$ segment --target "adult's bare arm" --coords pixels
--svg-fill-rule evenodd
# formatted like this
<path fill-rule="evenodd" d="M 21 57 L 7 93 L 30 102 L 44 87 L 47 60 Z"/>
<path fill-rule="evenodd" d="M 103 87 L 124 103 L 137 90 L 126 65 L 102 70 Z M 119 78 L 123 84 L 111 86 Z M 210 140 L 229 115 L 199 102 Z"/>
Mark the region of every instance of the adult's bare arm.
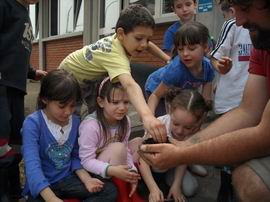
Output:
<path fill-rule="evenodd" d="M 207 127 L 194 135 L 188 140 L 191 144 L 203 141 L 228 132 L 247 127 L 251 127 L 257 125 L 259 122 L 269 97 L 267 90 L 267 85 L 265 77 L 251 74 L 248 79 L 245 88 L 243 96 L 242 101 L 239 107 L 227 113 L 215 121 Z"/>
<path fill-rule="evenodd" d="M 241 162 L 256 157 L 270 154 L 270 126 L 269 122 L 270 118 L 270 104 L 268 103 L 269 97 L 267 89 L 266 78 L 261 76 L 254 75 L 250 75 L 244 94 L 243 101 L 239 108 L 219 119 L 208 127 L 200 132 L 195 136 L 184 142 L 173 145 L 168 144 L 150 145 L 142 145 L 140 154 L 150 164 L 162 169 L 181 164 L 189 164 L 196 163 L 216 165 L 240 163 Z"/>

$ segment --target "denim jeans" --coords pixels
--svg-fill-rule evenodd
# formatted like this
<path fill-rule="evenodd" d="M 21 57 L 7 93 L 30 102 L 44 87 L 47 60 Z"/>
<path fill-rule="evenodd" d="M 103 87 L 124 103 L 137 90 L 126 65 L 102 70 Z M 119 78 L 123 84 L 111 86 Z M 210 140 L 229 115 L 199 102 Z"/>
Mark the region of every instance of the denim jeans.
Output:
<path fill-rule="evenodd" d="M 62 198 L 60 199 L 75 198 L 80 199 L 84 201 L 85 202 L 112 202 L 116 200 L 117 196 L 117 189 L 115 185 L 110 181 L 112 180 L 103 179 L 99 177 L 95 176 L 97 178 L 98 178 L 104 182 L 104 184 L 103 189 L 99 192 L 95 193 L 91 193 L 86 189 L 84 185 L 76 175 L 71 175 L 54 184 L 53 183 L 50 187 L 57 197 Z M 36 198 L 31 197 L 29 194 L 27 202 L 44 202 L 43 197 L 39 196 Z"/>

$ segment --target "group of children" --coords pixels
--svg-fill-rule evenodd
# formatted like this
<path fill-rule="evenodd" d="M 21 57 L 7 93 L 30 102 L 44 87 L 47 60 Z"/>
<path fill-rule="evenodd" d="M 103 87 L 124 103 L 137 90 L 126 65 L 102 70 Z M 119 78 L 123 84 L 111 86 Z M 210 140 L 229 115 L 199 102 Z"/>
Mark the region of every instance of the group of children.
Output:
<path fill-rule="evenodd" d="M 192 196 L 196 191 L 198 185 L 190 173 L 186 171 L 187 164 L 168 170 L 159 170 L 151 167 L 139 157 L 137 152 L 138 148 L 147 138 L 152 137 L 155 142 L 168 142 L 173 143 L 174 139 L 182 141 L 198 131 L 211 105 L 212 82 L 214 78 L 214 72 L 209 59 L 205 57 L 209 50 L 209 36 L 208 29 L 200 23 L 193 21 L 196 9 L 196 0 L 174 0 L 171 6 L 180 19 L 181 26 L 178 22 L 166 32 L 166 50 L 172 53 L 172 57 L 165 54 L 149 41 L 152 35 L 155 23 L 151 14 L 146 8 L 139 5 L 132 5 L 122 11 L 118 20 L 114 35 L 103 38 L 96 42 L 72 53 L 66 57 L 60 65 L 58 70 L 51 71 L 42 81 L 38 99 L 38 110 L 27 117 L 24 122 L 22 130 L 23 144 L 22 151 L 25 163 L 26 181 L 23 194 L 27 196 L 27 200 L 35 202 L 42 201 L 55 202 L 70 198 L 75 198 L 85 201 L 121 201 L 119 195 L 123 194 L 117 188 L 117 181 L 120 180 L 130 184 L 129 198 L 137 194 L 137 188 L 142 197 L 154 202 L 169 200 L 186 201 L 185 196 Z M 132 77 L 130 71 L 130 59 L 145 50 L 147 50 L 166 61 L 170 60 L 168 64 L 150 75 L 146 83 L 145 89 L 148 99 L 148 106 L 139 86 Z M 129 103 L 133 104 L 141 119 L 146 132 L 144 137 L 130 140 L 131 122 L 127 115 Z M 74 113 L 77 106 L 82 104 L 82 100 L 86 103 L 88 110 L 88 115 L 81 119 Z"/>

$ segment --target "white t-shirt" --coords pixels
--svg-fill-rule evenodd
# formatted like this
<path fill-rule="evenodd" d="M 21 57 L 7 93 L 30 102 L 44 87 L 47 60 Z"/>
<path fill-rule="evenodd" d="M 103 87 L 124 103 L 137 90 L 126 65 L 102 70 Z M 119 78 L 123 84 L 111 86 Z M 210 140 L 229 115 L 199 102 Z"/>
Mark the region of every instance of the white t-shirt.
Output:
<path fill-rule="evenodd" d="M 249 31 L 241 26 L 239 28 L 235 23 L 235 19 L 227 21 L 224 23 L 215 49 L 210 53 L 214 58 L 219 59 L 223 56 L 229 56 L 232 60 L 232 67 L 230 71 L 226 74 L 219 74 L 217 79 L 215 96 L 214 101 L 214 109 L 217 114 L 225 113 L 232 109 L 236 107 L 240 104 L 242 98 L 244 87 L 248 77 L 248 70 L 250 53 L 252 46 Z"/>

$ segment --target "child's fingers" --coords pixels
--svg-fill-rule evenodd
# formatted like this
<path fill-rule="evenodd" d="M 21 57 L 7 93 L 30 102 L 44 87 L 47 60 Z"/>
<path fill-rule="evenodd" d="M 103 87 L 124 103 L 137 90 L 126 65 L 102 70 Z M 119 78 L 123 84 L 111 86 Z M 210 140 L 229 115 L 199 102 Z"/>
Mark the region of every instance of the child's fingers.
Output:
<path fill-rule="evenodd" d="M 185 199 L 184 195 L 181 195 L 180 200 L 180 202 L 187 202 L 186 197 Z"/>
<path fill-rule="evenodd" d="M 137 186 L 137 184 L 132 184 L 130 194 L 129 192 L 129 197 L 130 197 L 135 193 Z"/>
<path fill-rule="evenodd" d="M 125 170 L 129 170 L 129 166 L 127 165 L 120 165 L 121 168 Z"/>
<path fill-rule="evenodd" d="M 172 196 L 172 194 L 170 190 L 167 196 L 167 199 L 170 199 Z"/>
<path fill-rule="evenodd" d="M 141 177 L 138 173 L 130 172 L 129 175 L 130 178 L 135 180 L 139 180 Z"/>
<path fill-rule="evenodd" d="M 128 176 L 127 177 L 127 181 L 131 183 L 137 183 L 137 182 L 139 179 L 139 177 L 137 176 L 130 175 Z"/>
<path fill-rule="evenodd" d="M 105 183 L 98 179 L 95 179 L 95 183 L 101 186 L 105 185 L 103 184 Z"/>

